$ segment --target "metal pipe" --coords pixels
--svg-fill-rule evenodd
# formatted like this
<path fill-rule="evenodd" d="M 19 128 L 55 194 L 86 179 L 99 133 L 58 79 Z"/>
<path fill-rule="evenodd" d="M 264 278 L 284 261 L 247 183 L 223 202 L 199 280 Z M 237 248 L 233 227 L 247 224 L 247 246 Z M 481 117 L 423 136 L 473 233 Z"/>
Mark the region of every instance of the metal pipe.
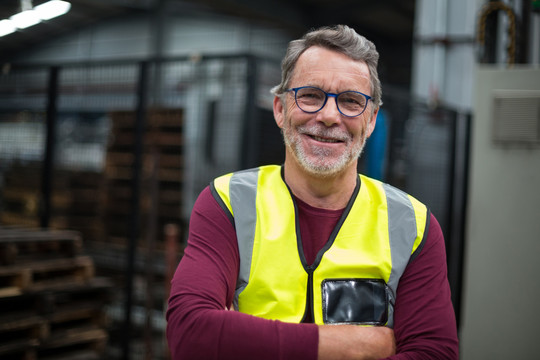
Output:
<path fill-rule="evenodd" d="M 42 174 L 42 185 L 40 203 L 40 226 L 46 229 L 49 225 L 51 214 L 52 181 L 54 169 L 54 158 L 56 146 L 56 133 L 57 111 L 58 90 L 59 66 L 52 66 L 49 71 L 48 94 L 46 117 L 46 141 L 43 165 Z"/>
<path fill-rule="evenodd" d="M 146 114 L 146 92 L 148 84 L 148 76 L 149 62 L 143 62 L 140 64 L 137 94 L 138 103 L 137 106 L 135 124 L 135 139 L 133 147 L 134 159 L 132 170 L 132 177 L 131 188 L 132 192 L 131 203 L 131 211 L 130 218 L 128 222 L 128 234 L 127 263 L 125 275 L 126 286 L 125 291 L 125 295 L 124 320 L 122 336 L 122 348 L 124 360 L 129 360 L 130 356 L 130 343 L 132 335 L 132 326 L 131 322 L 133 301 L 133 280 L 135 273 L 135 260 L 137 243 L 140 231 L 140 210 L 139 206 L 140 200 L 140 190 L 142 166 L 143 142 Z"/>
<path fill-rule="evenodd" d="M 260 126 L 259 122 L 260 120 L 255 117 L 256 109 L 257 69 L 257 62 L 255 57 L 251 56 L 247 56 L 246 59 L 247 63 L 246 90 L 246 100 L 245 104 L 242 134 L 241 163 L 241 168 L 247 168 L 256 166 L 259 159 L 259 154 L 258 139 Z"/>

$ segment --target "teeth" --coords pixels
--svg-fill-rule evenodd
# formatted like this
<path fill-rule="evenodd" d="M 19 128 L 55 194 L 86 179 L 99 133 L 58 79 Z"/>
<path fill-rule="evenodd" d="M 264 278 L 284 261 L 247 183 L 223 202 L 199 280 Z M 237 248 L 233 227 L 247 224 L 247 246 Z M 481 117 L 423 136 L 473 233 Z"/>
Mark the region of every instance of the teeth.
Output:
<path fill-rule="evenodd" d="M 312 138 L 320 142 L 331 143 L 335 143 L 340 142 L 337 140 L 330 139 L 318 137 L 316 136 L 312 136 Z"/>

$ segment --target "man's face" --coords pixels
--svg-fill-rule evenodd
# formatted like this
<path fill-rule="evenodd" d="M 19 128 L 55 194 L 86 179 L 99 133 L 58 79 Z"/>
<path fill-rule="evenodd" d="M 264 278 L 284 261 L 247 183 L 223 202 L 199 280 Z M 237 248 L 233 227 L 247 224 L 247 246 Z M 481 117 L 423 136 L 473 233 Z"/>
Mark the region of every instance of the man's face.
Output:
<path fill-rule="evenodd" d="M 283 104 L 277 97 L 274 102 L 274 112 L 277 124 L 282 130 L 286 147 L 287 156 L 292 157 L 300 167 L 312 175 L 321 176 L 331 176 L 353 168 L 355 173 L 357 161 L 368 137 L 374 129 L 377 110 L 372 112 L 373 103 L 369 103 L 364 113 L 357 117 L 350 118 L 343 115 L 337 109 L 335 98 L 329 97 L 323 109 L 316 113 L 305 113 L 297 107 L 294 98 L 294 92 L 287 92 Z M 311 47 L 304 52 L 298 60 L 289 87 L 314 86 L 322 89 L 327 92 L 338 93 L 349 90 L 359 91 L 371 96 L 370 76 L 367 65 L 363 62 L 355 61 L 340 53 L 319 47 Z"/>

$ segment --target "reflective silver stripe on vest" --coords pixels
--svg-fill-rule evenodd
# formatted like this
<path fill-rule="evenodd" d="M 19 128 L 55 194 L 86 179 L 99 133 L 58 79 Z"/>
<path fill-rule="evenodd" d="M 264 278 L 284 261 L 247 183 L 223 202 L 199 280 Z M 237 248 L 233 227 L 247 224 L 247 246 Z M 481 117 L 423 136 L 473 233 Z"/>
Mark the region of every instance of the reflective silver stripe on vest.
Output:
<path fill-rule="evenodd" d="M 388 326 L 393 328 L 393 315 L 397 288 L 400 279 L 407 265 L 411 255 L 414 242 L 417 236 L 415 211 L 412 204 L 406 193 L 399 190 L 388 184 L 383 184 L 387 199 L 388 217 L 389 234 L 392 262 L 392 268 L 388 283 L 388 285 L 392 291 L 390 291 L 390 299 L 391 305 L 389 311 Z"/>
<path fill-rule="evenodd" d="M 234 173 L 231 178 L 229 186 L 230 200 L 234 218 L 238 242 L 240 265 L 238 279 L 233 303 L 235 308 L 238 309 L 238 296 L 244 290 L 247 285 L 249 280 L 256 225 L 256 219 L 257 215 L 256 208 L 256 201 L 258 178 L 259 172 L 257 168 L 251 170 Z"/>

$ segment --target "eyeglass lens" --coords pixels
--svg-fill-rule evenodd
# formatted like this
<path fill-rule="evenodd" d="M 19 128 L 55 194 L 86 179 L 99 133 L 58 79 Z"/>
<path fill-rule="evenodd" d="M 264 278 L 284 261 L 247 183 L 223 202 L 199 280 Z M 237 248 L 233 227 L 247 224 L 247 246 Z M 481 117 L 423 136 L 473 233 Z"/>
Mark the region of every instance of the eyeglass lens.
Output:
<path fill-rule="evenodd" d="M 296 102 L 300 109 L 306 112 L 316 112 L 322 109 L 325 104 L 326 94 L 323 90 L 313 87 L 300 88 L 296 93 Z M 367 101 L 366 97 L 360 93 L 352 91 L 346 91 L 337 95 L 337 105 L 340 112 L 347 116 L 358 116 L 364 111 Z"/>

